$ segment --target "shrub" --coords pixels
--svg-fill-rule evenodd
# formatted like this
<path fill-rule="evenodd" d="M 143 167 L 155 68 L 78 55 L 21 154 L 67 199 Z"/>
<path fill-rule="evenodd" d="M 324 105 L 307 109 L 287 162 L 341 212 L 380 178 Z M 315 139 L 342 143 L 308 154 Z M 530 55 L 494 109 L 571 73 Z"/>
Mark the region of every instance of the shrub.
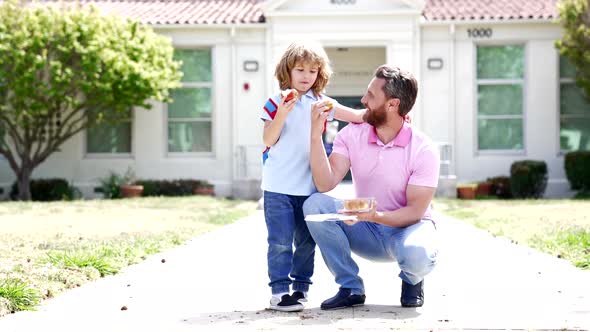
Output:
<path fill-rule="evenodd" d="M 52 178 L 48 179 L 34 179 L 30 181 L 31 200 L 36 201 L 48 201 L 71 200 L 80 196 L 79 191 L 74 187 L 69 185 L 69 184 L 65 179 L 57 178 Z M 18 198 L 19 194 L 17 182 L 13 182 L 10 193 L 10 198 L 15 201 Z"/>
<path fill-rule="evenodd" d="M 143 185 L 144 189 L 143 196 L 183 196 L 192 195 L 194 191 L 202 182 L 198 180 L 186 179 L 177 179 L 175 180 L 140 180 L 136 182 L 139 185 Z"/>
<path fill-rule="evenodd" d="M 492 185 L 490 194 L 496 196 L 500 198 L 512 198 L 512 194 L 510 188 L 510 178 L 506 176 L 498 176 L 492 177 L 487 179 L 486 182 L 490 182 Z"/>
<path fill-rule="evenodd" d="M 538 198 L 542 197 L 546 188 L 548 176 L 547 173 L 547 164 L 543 161 L 525 160 L 515 162 L 511 165 L 510 174 L 510 185 L 512 196 L 519 198 Z"/>
<path fill-rule="evenodd" d="M 575 194 L 574 199 L 586 200 L 590 200 L 590 190 L 586 191 L 582 190 Z"/>
<path fill-rule="evenodd" d="M 566 175 L 572 189 L 575 190 L 590 190 L 590 151 L 573 151 L 566 154 L 564 159 L 564 163 Z"/>

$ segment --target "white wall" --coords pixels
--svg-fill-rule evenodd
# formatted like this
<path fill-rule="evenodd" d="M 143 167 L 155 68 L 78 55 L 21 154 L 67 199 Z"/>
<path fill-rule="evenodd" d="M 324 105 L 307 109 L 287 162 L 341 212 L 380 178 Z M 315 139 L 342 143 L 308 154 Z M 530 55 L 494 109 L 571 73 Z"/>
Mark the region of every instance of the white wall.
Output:
<path fill-rule="evenodd" d="M 452 142 L 455 156 L 454 164 L 458 182 L 479 181 L 491 176 L 508 175 L 512 162 L 525 159 L 545 160 L 549 169 L 549 184 L 545 195 L 549 197 L 570 195 L 563 167 L 563 156 L 559 153 L 558 88 L 558 55 L 553 42 L 560 37 L 561 30 L 557 25 L 549 23 L 530 23 L 532 24 L 460 25 L 455 26 L 455 42 L 449 26 L 424 26 L 422 30 L 422 51 L 421 64 L 423 72 L 422 87 L 425 119 L 424 130 L 436 140 Z M 525 44 L 524 140 L 525 150 L 521 153 L 477 152 L 477 144 L 475 51 L 478 44 L 501 44 L 515 42 Z M 486 39 L 473 39 L 468 36 L 467 29 L 478 27 L 493 28 L 493 37 Z M 430 70 L 426 68 L 427 59 L 436 57 L 443 59 L 444 65 L 442 70 Z"/>
<path fill-rule="evenodd" d="M 398 1 L 386 0 L 355 0 L 357 1 L 341 0 L 334 1 L 328 0 L 316 0 L 312 1 L 287 1 L 280 7 L 283 12 L 301 12 L 307 14 L 315 15 L 317 13 L 332 13 L 336 12 L 341 13 L 356 13 L 366 11 L 378 11 L 407 10 L 412 9 L 412 7 L 417 5 L 410 6 L 411 1 L 397 0 Z"/>

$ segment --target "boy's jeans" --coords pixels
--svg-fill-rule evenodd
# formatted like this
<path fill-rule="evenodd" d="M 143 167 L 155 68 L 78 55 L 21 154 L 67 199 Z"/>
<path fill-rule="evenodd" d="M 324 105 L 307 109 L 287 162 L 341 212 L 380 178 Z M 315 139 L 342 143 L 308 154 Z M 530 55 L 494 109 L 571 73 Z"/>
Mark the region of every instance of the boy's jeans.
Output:
<path fill-rule="evenodd" d="M 358 276 L 359 268 L 351 256 L 351 252 L 372 261 L 397 261 L 401 270 L 399 277 L 404 281 L 413 285 L 419 283 L 434 267 L 436 263 L 437 248 L 436 241 L 436 228 L 432 220 L 424 219 L 415 224 L 404 228 L 391 227 L 369 222 L 359 222 L 350 226 L 341 221 L 307 222 L 308 227 L 320 250 L 327 266 L 334 276 L 337 283 L 343 288 L 350 288 L 353 294 L 364 294 L 365 290 L 362 279 Z M 305 203 L 303 209 L 305 215 L 337 212 L 337 207 L 333 198 L 324 194 L 315 193 Z"/>
<path fill-rule="evenodd" d="M 268 249 L 267 258 L 270 281 L 269 285 L 273 294 L 289 292 L 290 283 L 293 283 L 293 291 L 308 292 L 314 268 L 315 243 L 310 234 L 304 219 L 302 207 L 304 202 L 309 196 L 296 196 L 264 191 L 264 211 L 268 234 Z M 293 243 L 296 249 L 293 253 Z"/>

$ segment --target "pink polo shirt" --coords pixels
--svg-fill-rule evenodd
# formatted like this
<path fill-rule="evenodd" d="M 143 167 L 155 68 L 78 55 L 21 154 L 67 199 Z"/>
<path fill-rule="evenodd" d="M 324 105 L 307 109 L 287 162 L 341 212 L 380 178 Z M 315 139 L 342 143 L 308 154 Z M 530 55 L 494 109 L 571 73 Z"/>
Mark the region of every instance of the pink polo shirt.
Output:
<path fill-rule="evenodd" d="M 338 153 L 350 159 L 352 177 L 358 197 L 376 197 L 378 211 L 392 211 L 407 205 L 406 190 L 408 184 L 419 186 L 437 187 L 438 182 L 440 161 L 438 149 L 426 135 L 406 123 L 395 138 L 387 144 L 383 144 L 379 139 L 373 126 L 365 123 L 355 124 L 350 123 L 338 133 L 334 142 L 332 153 Z M 431 211 L 430 206 L 425 213 L 424 217 L 431 218 Z"/>

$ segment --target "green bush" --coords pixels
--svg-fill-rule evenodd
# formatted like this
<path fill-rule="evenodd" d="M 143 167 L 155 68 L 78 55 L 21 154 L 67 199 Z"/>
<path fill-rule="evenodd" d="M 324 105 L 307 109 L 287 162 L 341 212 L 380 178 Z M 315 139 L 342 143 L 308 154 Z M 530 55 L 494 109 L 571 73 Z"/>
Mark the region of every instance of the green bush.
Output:
<path fill-rule="evenodd" d="M 182 196 L 193 195 L 194 189 L 201 185 L 203 181 L 188 179 L 178 179 L 174 180 L 140 180 L 135 183 L 144 186 L 144 190 L 141 196 Z"/>
<path fill-rule="evenodd" d="M 486 182 L 492 183 L 491 194 L 496 196 L 500 198 L 512 198 L 512 194 L 510 188 L 510 178 L 507 176 L 498 176 L 492 177 L 487 179 Z"/>
<path fill-rule="evenodd" d="M 564 160 L 564 164 L 566 175 L 572 189 L 575 190 L 581 190 L 590 191 L 590 151 L 573 151 L 566 154 Z"/>
<path fill-rule="evenodd" d="M 548 176 L 547 173 L 547 164 L 543 161 L 525 160 L 515 162 L 511 165 L 510 174 L 510 186 L 512 195 L 517 198 L 538 198 L 542 197 L 546 189 Z"/>
<path fill-rule="evenodd" d="M 104 198 L 111 199 L 121 198 L 120 186 L 123 182 L 123 178 L 119 175 L 111 171 L 108 176 L 99 180 L 100 186 L 98 191 L 103 193 Z"/>
<path fill-rule="evenodd" d="M 590 200 L 590 190 L 584 191 L 586 190 L 582 190 L 582 191 L 577 192 L 573 198 L 575 199 L 584 200 Z"/>
<path fill-rule="evenodd" d="M 30 181 L 31 200 L 36 201 L 48 201 L 71 200 L 80 197 L 81 195 L 77 189 L 69 184 L 65 179 L 57 178 L 51 178 L 49 179 L 34 179 Z M 15 181 L 12 185 L 11 190 L 9 195 L 12 200 L 16 200 L 19 194 L 17 182 Z"/>

